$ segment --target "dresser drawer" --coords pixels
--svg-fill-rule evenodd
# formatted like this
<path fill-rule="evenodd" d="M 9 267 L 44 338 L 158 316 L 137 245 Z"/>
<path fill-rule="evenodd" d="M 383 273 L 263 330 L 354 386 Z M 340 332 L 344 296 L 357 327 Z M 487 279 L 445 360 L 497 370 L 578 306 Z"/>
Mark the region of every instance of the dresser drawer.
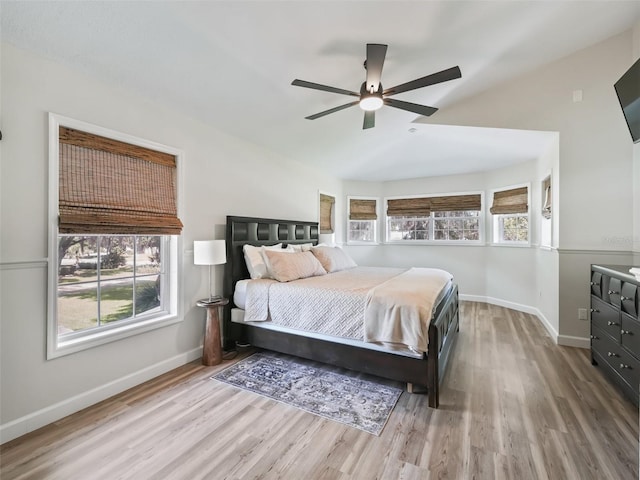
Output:
<path fill-rule="evenodd" d="M 620 358 L 611 358 L 610 364 L 623 378 L 634 391 L 637 392 L 640 384 L 640 362 L 624 350 L 620 351 Z"/>
<path fill-rule="evenodd" d="M 621 317 L 621 343 L 634 357 L 640 358 L 640 322 L 632 317 L 622 312 Z"/>
<path fill-rule="evenodd" d="M 619 370 L 619 365 L 622 360 L 622 349 L 621 345 L 611 339 L 611 337 L 599 329 L 595 327 L 592 328 L 591 343 L 592 352 L 599 355 L 608 364 L 615 370 Z"/>
<path fill-rule="evenodd" d="M 591 283 L 590 281 L 591 289 L 591 293 L 599 298 L 602 298 L 602 275 L 600 272 L 592 271 L 591 274 Z"/>
<path fill-rule="evenodd" d="M 607 282 L 603 282 L 608 285 L 606 292 L 606 295 L 603 295 L 604 299 L 614 306 L 619 308 L 621 303 L 620 298 L 622 285 L 622 281 L 617 278 L 609 278 Z"/>
<path fill-rule="evenodd" d="M 591 298 L 591 319 L 592 325 L 597 327 L 606 333 L 617 342 L 620 343 L 620 314 L 619 310 L 597 298 L 593 296 Z"/>
<path fill-rule="evenodd" d="M 620 300 L 621 304 L 621 310 L 636 318 L 638 317 L 638 287 L 634 284 L 627 282 L 622 283 Z"/>

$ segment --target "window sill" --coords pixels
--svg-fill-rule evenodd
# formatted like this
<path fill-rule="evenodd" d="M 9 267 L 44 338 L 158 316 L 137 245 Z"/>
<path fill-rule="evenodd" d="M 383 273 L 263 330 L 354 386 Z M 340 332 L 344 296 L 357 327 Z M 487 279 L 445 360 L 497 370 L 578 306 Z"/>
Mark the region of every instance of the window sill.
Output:
<path fill-rule="evenodd" d="M 168 314 L 163 316 L 153 318 L 114 328 L 96 331 L 96 332 L 78 337 L 60 341 L 57 336 L 47 350 L 47 360 L 49 360 L 109 343 L 180 322 L 180 318 L 175 314 Z"/>
<path fill-rule="evenodd" d="M 371 242 L 363 241 L 348 241 L 343 245 L 352 246 L 375 246 L 380 245 L 380 242 L 370 241 Z"/>
<path fill-rule="evenodd" d="M 531 248 L 534 246 L 529 243 L 505 243 L 507 242 L 501 243 L 495 243 L 495 242 L 490 244 L 490 246 L 495 247 L 503 247 L 524 248 Z"/>

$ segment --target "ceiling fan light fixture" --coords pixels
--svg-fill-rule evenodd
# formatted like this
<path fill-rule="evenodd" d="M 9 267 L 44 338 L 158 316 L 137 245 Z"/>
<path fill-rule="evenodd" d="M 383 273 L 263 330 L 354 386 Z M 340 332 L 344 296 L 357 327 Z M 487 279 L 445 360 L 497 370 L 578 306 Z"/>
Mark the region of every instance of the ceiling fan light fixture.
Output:
<path fill-rule="evenodd" d="M 371 94 L 363 95 L 360 100 L 359 105 L 362 110 L 367 111 L 374 111 L 380 109 L 383 105 L 383 100 L 381 95 Z"/>

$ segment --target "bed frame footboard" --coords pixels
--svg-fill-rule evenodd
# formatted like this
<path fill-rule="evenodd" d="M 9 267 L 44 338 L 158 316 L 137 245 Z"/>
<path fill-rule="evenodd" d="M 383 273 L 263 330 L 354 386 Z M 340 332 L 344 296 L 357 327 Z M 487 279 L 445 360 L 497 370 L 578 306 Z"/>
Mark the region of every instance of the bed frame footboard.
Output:
<path fill-rule="evenodd" d="M 459 329 L 459 325 L 458 290 L 455 284 L 450 294 L 438 310 L 435 317 L 431 322 L 429 328 L 429 348 L 427 354 L 427 373 L 428 375 L 427 384 L 429 399 L 429 406 L 433 408 L 438 408 L 439 404 L 439 388 L 444 376 Z"/>

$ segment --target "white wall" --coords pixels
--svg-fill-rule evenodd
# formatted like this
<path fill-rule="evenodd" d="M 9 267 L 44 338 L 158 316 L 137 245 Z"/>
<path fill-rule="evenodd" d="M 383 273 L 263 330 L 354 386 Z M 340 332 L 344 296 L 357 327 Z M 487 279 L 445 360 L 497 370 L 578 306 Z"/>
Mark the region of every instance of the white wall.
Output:
<path fill-rule="evenodd" d="M 3 139 L 0 143 L 1 164 L 0 301 L 0 375 L 2 380 L 0 420 L 3 440 L 25 432 L 146 379 L 200 356 L 205 313 L 193 304 L 207 293 L 207 269 L 193 266 L 192 243 L 194 239 L 223 238 L 225 215 L 271 216 L 304 220 L 318 220 L 318 190 L 330 191 L 342 198 L 342 183 L 318 171 L 308 169 L 156 104 L 143 100 L 139 96 L 8 45 L 3 44 L 1 54 L 1 90 Z M 48 134 L 47 115 L 49 111 L 178 148 L 184 151 L 181 217 L 184 227 L 180 252 L 183 262 L 181 293 L 184 306 L 184 321 L 174 325 L 50 361 L 45 360 L 46 298 Z M 215 290 L 221 293 L 222 267 L 216 270 Z M 337 208 L 337 225 L 340 236 L 344 207 Z"/>

